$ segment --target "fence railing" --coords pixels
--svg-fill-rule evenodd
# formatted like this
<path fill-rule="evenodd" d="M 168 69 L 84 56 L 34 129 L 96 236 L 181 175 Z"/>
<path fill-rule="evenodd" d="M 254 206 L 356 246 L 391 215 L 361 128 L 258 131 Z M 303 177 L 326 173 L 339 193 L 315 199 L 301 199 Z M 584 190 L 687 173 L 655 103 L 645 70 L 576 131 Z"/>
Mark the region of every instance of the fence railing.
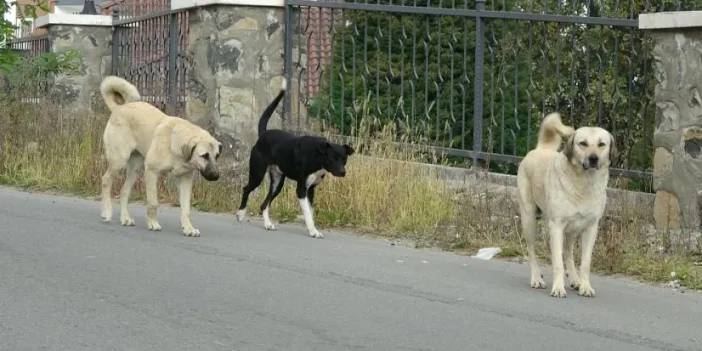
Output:
<path fill-rule="evenodd" d="M 51 51 L 51 42 L 49 39 L 48 35 L 43 35 L 41 36 L 32 36 L 14 39 L 10 42 L 8 46 L 12 51 L 21 55 L 24 57 L 34 57 Z"/>
<path fill-rule="evenodd" d="M 371 118 L 383 124 L 394 123 L 401 133 L 444 154 L 487 164 L 510 173 L 524 154 L 535 145 L 540 120 L 547 112 L 560 111 L 567 122 L 575 126 L 598 125 L 612 131 L 621 154 L 612 173 L 645 181 L 651 178 L 652 140 L 655 112 L 652 98 L 654 82 L 651 71 L 650 40 L 637 29 L 639 12 L 692 8 L 696 3 L 683 1 L 639 2 L 609 1 L 408 1 L 328 1 L 286 0 L 285 72 L 289 81 L 299 85 L 300 101 L 285 100 L 286 111 L 307 111 L 306 116 L 287 119 L 303 130 L 311 123 L 318 123 L 329 131 L 352 136 L 359 131 L 360 120 Z"/>
<path fill-rule="evenodd" d="M 188 41 L 188 12 L 163 10 L 141 15 L 133 15 L 134 9 L 130 12 L 131 16 L 121 17 L 120 9 L 113 9 L 113 21 L 112 74 L 123 77 L 133 83 L 141 92 L 143 100 L 151 103 L 170 114 L 175 114 L 183 111 L 185 104 L 186 73 L 191 65 L 189 60 L 183 53 Z M 166 2 L 153 1 L 154 4 Z"/>

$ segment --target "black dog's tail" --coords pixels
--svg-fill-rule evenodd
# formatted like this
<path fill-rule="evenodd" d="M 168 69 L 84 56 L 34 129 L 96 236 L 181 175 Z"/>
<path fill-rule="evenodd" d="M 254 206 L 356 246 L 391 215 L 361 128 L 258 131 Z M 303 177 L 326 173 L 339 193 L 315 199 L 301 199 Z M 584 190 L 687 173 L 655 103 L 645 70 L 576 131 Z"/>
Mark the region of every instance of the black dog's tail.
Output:
<path fill-rule="evenodd" d="M 260 137 L 266 132 L 268 122 L 280 101 L 284 96 L 287 85 L 286 79 L 283 77 L 281 89 L 279 93 L 276 97 L 266 108 L 263 112 L 260 119 L 258 129 L 258 136 Z"/>

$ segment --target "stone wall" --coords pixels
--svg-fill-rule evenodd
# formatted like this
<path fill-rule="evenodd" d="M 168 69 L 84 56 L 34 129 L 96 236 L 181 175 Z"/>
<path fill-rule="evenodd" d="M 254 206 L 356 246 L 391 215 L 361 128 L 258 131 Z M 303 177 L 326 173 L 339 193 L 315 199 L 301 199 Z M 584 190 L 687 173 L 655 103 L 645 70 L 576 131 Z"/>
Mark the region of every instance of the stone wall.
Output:
<path fill-rule="evenodd" d="M 201 125 L 208 125 L 217 132 L 219 138 L 226 138 L 235 153 L 248 153 L 248 149 L 256 140 L 257 123 L 263 110 L 279 92 L 283 77 L 283 9 L 272 7 L 252 7 L 215 5 L 191 9 L 189 17 L 189 42 L 186 54 L 192 58 L 193 66 L 189 73 L 186 112 L 186 118 Z M 280 126 L 281 118 L 272 118 L 271 127 Z M 239 155 L 239 160 L 246 157 Z"/>
<path fill-rule="evenodd" d="M 659 230 L 666 230 L 672 233 L 680 231 L 683 236 L 693 239 L 692 246 L 699 235 L 702 198 L 702 62 L 699 58 L 702 54 L 702 27 L 673 30 L 661 30 L 653 32 L 656 85 L 655 90 L 656 116 L 656 126 L 654 136 L 654 186 L 657 192 L 654 208 L 656 224 Z"/>
<path fill-rule="evenodd" d="M 71 49 L 76 50 L 81 54 L 82 66 L 78 73 L 68 75 L 63 73 L 55 78 L 55 85 L 52 89 L 52 100 L 74 111 L 79 112 L 83 111 L 87 112 L 94 111 L 96 106 L 101 106 L 102 100 L 99 90 L 99 85 L 104 76 L 110 74 L 111 58 L 111 27 L 99 26 L 51 25 L 48 30 L 52 43 L 54 52 L 61 53 Z"/>

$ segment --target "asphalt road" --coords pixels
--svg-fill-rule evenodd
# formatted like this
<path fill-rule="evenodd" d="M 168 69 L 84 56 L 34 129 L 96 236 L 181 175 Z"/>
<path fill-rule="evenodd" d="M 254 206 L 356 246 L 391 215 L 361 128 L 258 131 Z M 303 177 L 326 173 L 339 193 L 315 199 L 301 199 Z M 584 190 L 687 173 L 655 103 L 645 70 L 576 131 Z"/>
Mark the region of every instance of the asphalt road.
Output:
<path fill-rule="evenodd" d="M 448 253 L 394 246 L 385 241 L 326 231 L 326 239 L 310 239 L 301 225 L 282 225 L 278 232 L 266 232 L 259 221 L 238 225 L 232 216 L 194 213 L 193 222 L 204 233 L 200 239 L 181 236 L 176 208 L 161 210 L 162 233 L 145 230 L 143 206 L 132 205 L 137 226 L 128 228 L 100 222 L 98 202 L 72 198 L 32 194 L 0 187 L 0 350 L 456 350 L 702 350 L 702 295 L 654 287 L 622 279 L 594 277 L 593 283 L 599 295 L 593 299 L 583 298 L 570 289 L 568 299 L 552 299 L 546 290 L 529 289 L 528 266 L 496 260 L 482 261 Z"/>

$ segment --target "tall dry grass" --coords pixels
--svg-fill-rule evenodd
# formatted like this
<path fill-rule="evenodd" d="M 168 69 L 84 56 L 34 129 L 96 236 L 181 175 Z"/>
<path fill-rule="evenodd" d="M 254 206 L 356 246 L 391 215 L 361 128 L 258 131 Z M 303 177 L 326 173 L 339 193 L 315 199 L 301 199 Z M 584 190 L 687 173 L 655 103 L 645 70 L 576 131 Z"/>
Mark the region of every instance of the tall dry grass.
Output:
<path fill-rule="evenodd" d="M 398 147 L 394 128 L 369 124 L 361 126 L 354 147 L 361 151 L 349 158 L 347 178 L 328 178 L 320 187 L 315 199 L 316 220 L 320 228 L 337 227 L 394 238 L 409 239 L 418 246 L 434 246 L 467 254 L 484 245 L 503 247 L 503 256 L 523 257 L 526 251 L 520 232 L 516 208 L 509 189 L 482 181 L 458 183 L 440 179 L 435 168 L 423 166 L 417 162 L 443 163 L 441 158 L 420 148 L 410 150 Z M 75 115 L 55 106 L 42 106 L 6 100 L 0 107 L 0 184 L 90 196 L 97 196 L 101 174 L 105 168 L 101 153 L 101 134 L 107 119 L 107 113 Z M 702 257 L 660 244 L 666 241 L 665 234 L 651 234 L 651 209 L 635 203 L 611 203 L 603 220 L 595 253 L 594 268 L 598 272 L 626 274 L 651 281 L 668 281 L 673 270 L 683 285 L 694 288 L 702 288 L 702 267 L 695 265 Z M 193 206 L 201 210 L 232 213 L 238 205 L 242 186 L 246 179 L 247 170 L 230 170 L 229 175 L 217 182 L 196 181 L 193 194 Z M 300 213 L 292 184 L 288 184 L 272 206 L 272 217 L 278 221 L 297 221 Z M 160 199 L 162 203 L 177 204 L 177 192 L 167 178 L 160 185 Z M 259 215 L 258 208 L 267 190 L 265 182 L 250 199 L 249 213 Z M 548 259 L 546 236 L 540 235 L 538 252 L 544 259 Z M 137 181 L 133 202 L 141 201 L 144 193 L 142 181 Z M 119 180 L 112 192 L 118 194 Z"/>

